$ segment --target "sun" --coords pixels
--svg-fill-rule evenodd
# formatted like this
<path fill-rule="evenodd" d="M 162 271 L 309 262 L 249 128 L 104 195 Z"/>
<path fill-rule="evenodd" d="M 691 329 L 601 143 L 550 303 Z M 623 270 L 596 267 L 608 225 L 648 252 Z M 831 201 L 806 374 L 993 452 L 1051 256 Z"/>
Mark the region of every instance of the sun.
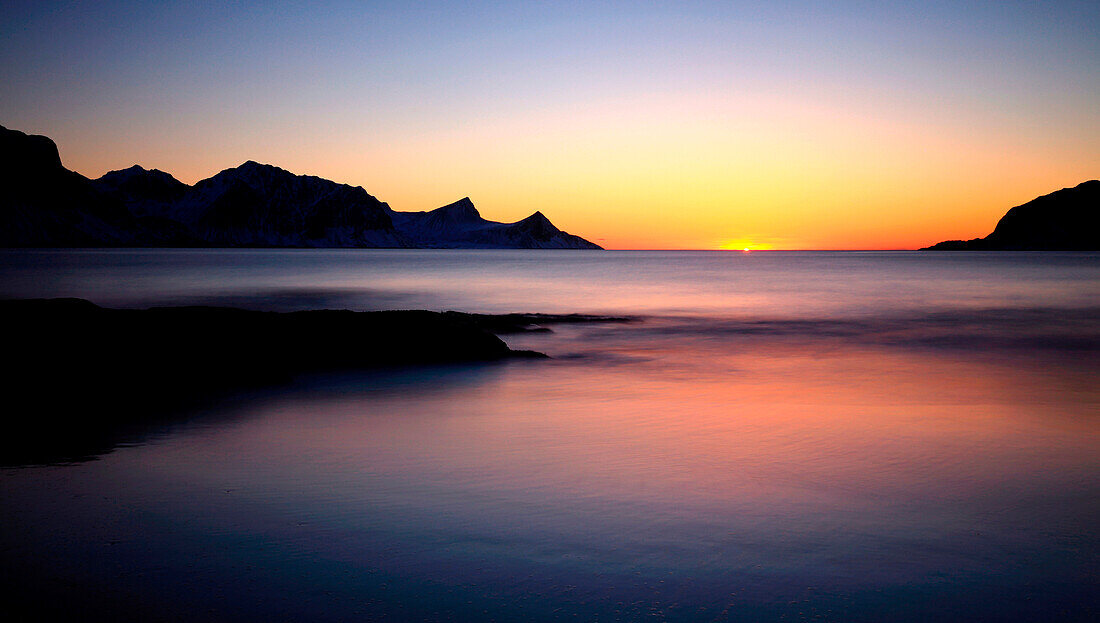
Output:
<path fill-rule="evenodd" d="M 730 240 L 723 243 L 719 246 L 723 250 L 749 252 L 759 250 L 765 250 L 770 249 L 772 245 L 768 243 L 759 243 L 747 238 L 740 238 L 738 239 Z"/>

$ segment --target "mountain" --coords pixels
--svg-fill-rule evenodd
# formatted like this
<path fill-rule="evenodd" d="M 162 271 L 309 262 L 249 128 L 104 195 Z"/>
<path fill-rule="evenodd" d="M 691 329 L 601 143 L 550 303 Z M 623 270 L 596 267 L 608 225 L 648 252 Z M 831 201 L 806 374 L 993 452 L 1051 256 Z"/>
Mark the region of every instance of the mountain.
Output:
<path fill-rule="evenodd" d="M 88 179 L 63 167 L 56 144 L 47 137 L 27 134 L 0 126 L 0 246 L 64 247 L 69 246 L 132 246 L 140 240 L 143 246 L 187 245 L 195 242 L 181 225 L 154 218 L 143 218 L 130 213 L 116 196 L 104 192 Z"/>
<path fill-rule="evenodd" d="M 180 199 L 188 192 L 189 186 L 179 181 L 167 173 L 156 169 L 148 170 L 136 165 L 127 169 L 112 171 L 93 181 L 94 186 L 105 194 L 111 194 L 131 208 L 147 202 L 170 203 Z"/>
<path fill-rule="evenodd" d="M 582 238 L 559 230 L 540 211 L 516 223 L 503 223 L 485 220 L 468 197 L 446 206 L 428 212 L 389 212 L 394 224 L 398 231 L 409 239 L 418 241 L 418 246 L 437 248 L 530 248 L 553 249 L 599 249 L 602 248 Z"/>
<path fill-rule="evenodd" d="M 1100 180 L 1090 180 L 1071 188 L 1066 188 L 1037 198 L 1022 205 L 1010 209 L 1000 220 L 992 233 L 985 237 L 967 241 L 955 240 L 941 242 L 924 250 L 1100 250 Z"/>
<path fill-rule="evenodd" d="M 185 224 L 198 236 L 214 246 L 323 247 L 396 247 L 407 246 L 394 229 L 385 205 L 363 189 L 311 176 L 296 175 L 277 167 L 249 161 L 238 167 L 224 170 L 212 177 L 198 182 L 181 199 L 159 208 L 164 216 Z"/>
<path fill-rule="evenodd" d="M 64 168 L 53 140 L 0 127 L 0 247 L 80 246 L 277 247 L 516 248 L 600 249 L 597 245 L 557 229 L 539 212 L 517 223 L 499 223 L 483 219 L 468 198 L 430 212 L 399 213 L 361 188 L 292 172 L 270 165 L 249 161 L 188 186 L 166 172 L 134 166 L 91 180 Z"/>

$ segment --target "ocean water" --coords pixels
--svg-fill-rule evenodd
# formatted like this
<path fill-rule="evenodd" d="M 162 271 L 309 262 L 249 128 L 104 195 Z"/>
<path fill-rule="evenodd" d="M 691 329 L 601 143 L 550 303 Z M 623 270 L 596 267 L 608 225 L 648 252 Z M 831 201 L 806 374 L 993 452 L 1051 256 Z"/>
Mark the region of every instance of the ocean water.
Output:
<path fill-rule="evenodd" d="M 0 297 L 79 296 L 107 306 L 216 304 L 268 309 L 452 309 L 477 312 L 574 312 L 631 316 L 631 323 L 555 326 L 553 332 L 506 336 L 511 346 L 548 352 L 550 360 L 357 372 L 299 378 L 292 384 L 221 397 L 128 433 L 76 460 L 0 468 L 0 567 L 8 604 L 43 617 L 225 621 L 469 620 L 736 621 L 1096 620 L 1100 602 L 1100 253 L 603 252 L 327 250 L 97 250 L 0 252 Z"/>

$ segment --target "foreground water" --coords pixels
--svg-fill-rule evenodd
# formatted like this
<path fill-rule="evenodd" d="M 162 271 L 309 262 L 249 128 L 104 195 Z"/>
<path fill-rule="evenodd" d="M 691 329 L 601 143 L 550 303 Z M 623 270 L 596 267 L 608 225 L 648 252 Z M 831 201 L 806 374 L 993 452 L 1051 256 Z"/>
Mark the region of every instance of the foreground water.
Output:
<path fill-rule="evenodd" d="M 0 566 L 10 601 L 49 614 L 201 620 L 778 620 L 1091 620 L 1100 608 L 1100 260 L 1098 254 L 834 253 L 655 253 L 380 251 L 13 251 L 0 254 L 2 296 L 81 296 L 108 306 L 209 303 L 277 309 L 329 307 L 609 313 L 639 316 L 632 324 L 573 326 L 509 339 L 513 346 L 550 352 L 553 361 L 384 371 L 298 379 L 294 385 L 230 396 L 129 435 L 85 461 L 6 468 L 0 475 Z"/>

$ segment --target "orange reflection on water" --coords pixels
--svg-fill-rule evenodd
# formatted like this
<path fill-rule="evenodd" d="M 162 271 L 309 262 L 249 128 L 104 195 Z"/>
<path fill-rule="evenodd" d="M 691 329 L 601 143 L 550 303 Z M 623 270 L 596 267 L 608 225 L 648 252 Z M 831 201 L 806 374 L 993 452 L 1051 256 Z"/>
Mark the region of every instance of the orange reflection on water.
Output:
<path fill-rule="evenodd" d="M 113 484 L 152 481 L 157 492 L 182 489 L 180 514 L 187 518 L 199 511 L 230 533 L 245 525 L 273 536 L 293 560 L 335 560 L 348 569 L 372 569 L 449 586 L 474 585 L 512 591 L 523 599 L 574 594 L 595 602 L 696 603 L 718 611 L 732 604 L 789 602 L 821 589 L 844 600 L 868 590 L 905 591 L 943 585 L 943 578 L 981 577 L 986 594 L 1021 585 L 1026 600 L 1050 598 L 1036 578 L 1057 577 L 1075 585 L 1088 586 L 1100 461 L 1094 364 L 926 352 L 910 349 L 866 348 L 820 340 L 813 344 L 766 337 L 746 340 L 652 340 L 598 344 L 600 356 L 354 376 L 288 392 L 248 407 L 248 414 L 117 454 L 101 462 Z"/>
<path fill-rule="evenodd" d="M 968 496 L 1042 487 L 1046 478 L 1066 479 L 1100 467 L 1096 452 L 1099 426 L 1085 411 L 1098 400 L 1096 390 L 1070 371 L 1008 366 L 960 358 L 872 350 L 809 350 L 774 344 L 769 351 L 724 352 L 719 348 L 682 353 L 645 349 L 645 361 L 614 365 L 581 365 L 564 362 L 521 364 L 493 370 L 476 383 L 415 391 L 415 398 L 403 388 L 313 401 L 307 420 L 290 403 L 279 417 L 256 421 L 235 447 L 262 446 L 273 452 L 286 443 L 288 470 L 308 457 L 386 481 L 395 479 L 426 491 L 441 489 L 535 505 L 576 504 L 578 500 L 631 505 L 675 516 L 741 513 L 763 520 L 815 511 L 834 514 L 908 507 L 936 499 L 962 501 Z M 301 418 L 293 439 L 279 440 L 287 431 L 286 417 Z"/>

